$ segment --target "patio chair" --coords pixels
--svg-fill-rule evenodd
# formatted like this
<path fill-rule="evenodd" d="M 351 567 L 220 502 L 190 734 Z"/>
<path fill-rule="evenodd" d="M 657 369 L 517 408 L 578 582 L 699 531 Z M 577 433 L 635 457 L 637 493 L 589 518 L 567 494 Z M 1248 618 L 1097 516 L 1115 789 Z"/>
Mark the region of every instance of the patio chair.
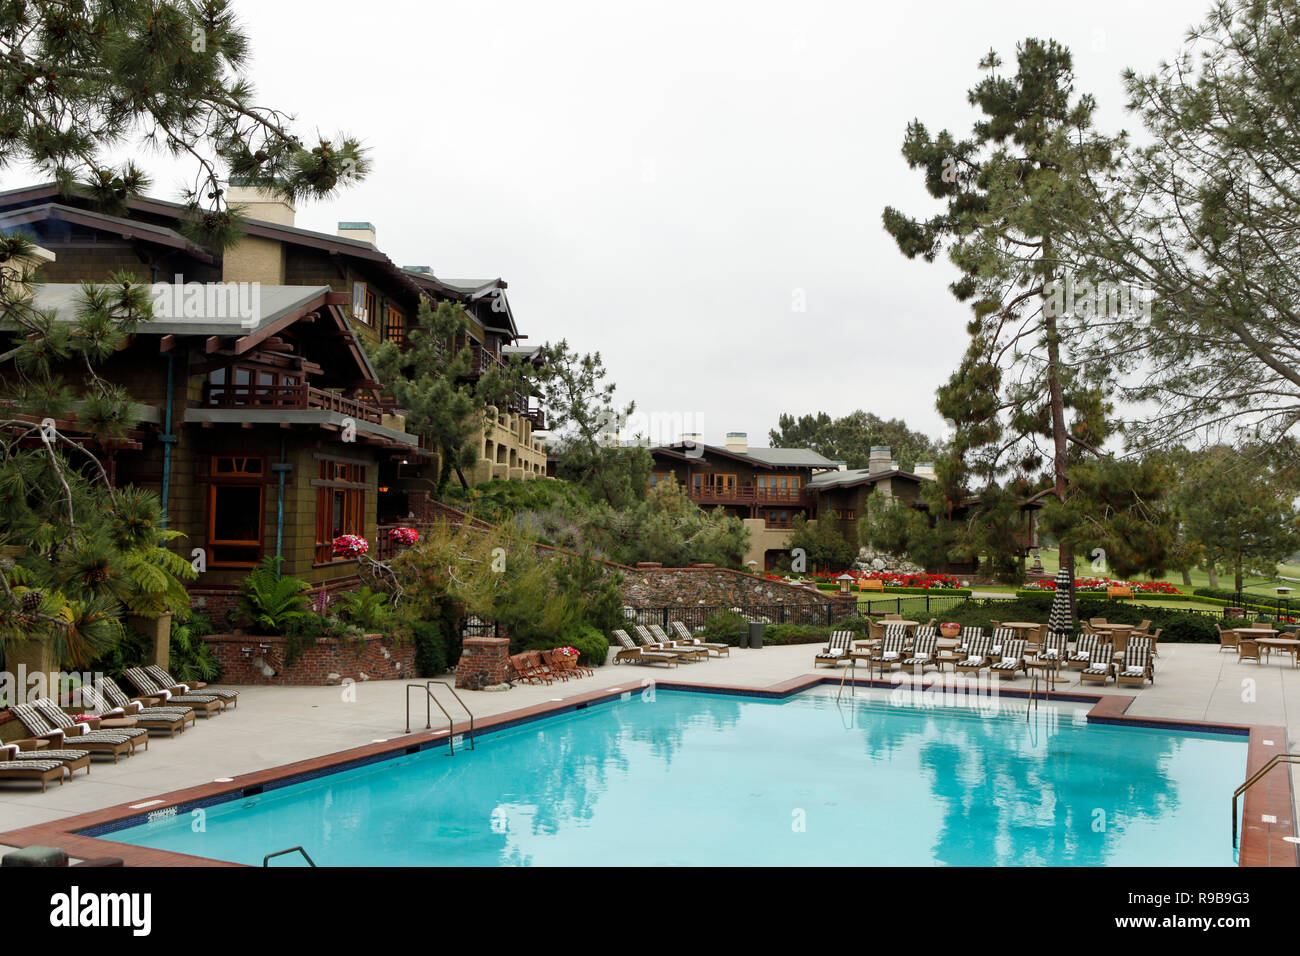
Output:
<path fill-rule="evenodd" d="M 218 696 L 227 706 L 237 707 L 239 692 L 228 688 L 214 687 L 202 682 L 188 684 L 177 681 L 166 671 L 156 664 L 145 666 L 144 671 L 157 682 L 160 687 L 175 693 L 185 694 L 201 690 L 204 695 Z"/>
<path fill-rule="evenodd" d="M 1237 646 L 1238 661 L 1252 660 L 1259 664 L 1260 662 L 1260 648 L 1257 640 L 1252 638 L 1239 639 Z"/>
<path fill-rule="evenodd" d="M 1076 637 L 1075 649 L 1069 656 L 1065 666 L 1074 669 L 1084 669 L 1097 662 L 1101 644 L 1101 637 L 1094 633 L 1081 633 Z"/>
<path fill-rule="evenodd" d="M 164 688 L 141 667 L 133 667 L 123 669 L 123 675 L 137 690 L 142 697 L 158 698 L 168 705 L 184 705 L 213 712 L 224 712 L 227 705 L 225 700 L 217 694 L 175 693 L 170 689 Z M 218 706 L 212 707 L 213 701 Z"/>
<path fill-rule="evenodd" d="M 1003 646 L 1000 652 L 993 655 L 997 660 L 990 664 L 990 672 L 1009 679 L 1015 679 L 1018 672 L 1027 672 L 1025 659 L 1026 639 L 1014 638 Z"/>
<path fill-rule="evenodd" d="M 656 640 L 645 625 L 633 624 L 637 638 L 645 648 L 652 650 L 675 655 L 681 660 L 692 661 L 708 660 L 709 654 L 706 649 L 690 647 L 674 647 L 671 643 L 663 644 Z"/>
<path fill-rule="evenodd" d="M 576 679 L 577 674 L 568 667 L 567 659 L 561 660 L 555 649 L 544 649 L 526 653 L 536 654 L 546 672 L 551 676 L 566 682 L 570 679 Z"/>
<path fill-rule="evenodd" d="M 1117 684 L 1135 684 L 1142 687 L 1148 679 L 1154 684 L 1154 671 L 1152 661 L 1150 639 L 1131 636 L 1124 652 L 1123 664 L 1117 675 Z"/>
<path fill-rule="evenodd" d="M 36 740 L 20 740 L 0 745 L 0 761 L 54 761 L 61 764 L 67 771 L 70 780 L 76 770 L 83 769 L 89 774 L 91 753 L 86 750 L 64 749 L 52 749 L 35 750 Z M 25 749 L 23 744 L 30 744 L 32 749 Z"/>
<path fill-rule="evenodd" d="M 1145 619 L 1135 627 L 1134 631 L 1139 636 L 1144 636 L 1148 634 L 1152 623 L 1152 619 Z"/>
<path fill-rule="evenodd" d="M 1106 618 L 1090 618 L 1088 622 L 1093 628 L 1103 628 L 1107 626 L 1109 622 Z"/>
<path fill-rule="evenodd" d="M 911 655 L 899 663 L 903 669 L 911 669 L 919 673 L 923 673 L 926 666 L 940 667 L 937 661 L 937 637 L 932 626 L 928 628 L 918 628 L 918 631 L 926 630 L 930 633 L 919 633 L 915 636 Z"/>
<path fill-rule="evenodd" d="M 614 663 L 628 662 L 652 664 L 658 663 L 668 666 L 676 666 L 679 662 L 678 656 L 662 652 L 648 650 L 635 644 L 624 629 L 614 629 L 612 633 L 621 647 L 615 654 Z"/>
<path fill-rule="evenodd" d="M 868 617 L 867 621 L 868 625 L 868 632 L 867 636 L 868 640 L 882 640 L 885 632 L 885 627 L 883 621 L 879 621 L 874 618 Z"/>
<path fill-rule="evenodd" d="M 828 646 L 815 656 L 814 666 L 825 663 L 838 667 L 840 662 L 849 660 L 850 645 L 853 638 L 853 631 L 834 631 L 830 637 Z"/>
<path fill-rule="evenodd" d="M 1040 660 L 1064 662 L 1068 657 L 1068 634 L 1047 633 L 1045 636 L 1041 646 L 1037 651 L 1037 656 Z"/>
<path fill-rule="evenodd" d="M 885 635 L 880 646 L 870 657 L 870 663 L 872 667 L 879 666 L 883 672 L 887 668 L 892 669 L 893 665 L 902 661 L 907 639 L 906 628 L 901 625 L 887 625 Z"/>
<path fill-rule="evenodd" d="M 995 628 L 992 635 L 990 649 L 990 656 L 995 658 L 1000 656 L 1002 652 L 1012 641 L 1017 639 L 1017 634 L 1014 629 L 1004 628 Z"/>
<path fill-rule="evenodd" d="M 99 678 L 95 686 L 86 684 L 81 687 L 83 698 L 99 718 L 134 718 L 138 726 L 151 730 L 166 730 L 171 738 L 178 732 L 182 732 L 197 719 L 194 710 L 187 707 L 146 707 L 143 701 L 133 701 L 125 697 L 115 685 L 117 704 L 109 698 L 104 682 L 111 682 L 111 678 Z"/>
<path fill-rule="evenodd" d="M 978 626 L 966 626 L 961 629 L 959 639 L 961 648 L 968 648 L 973 641 L 983 636 L 983 629 Z"/>
<path fill-rule="evenodd" d="M 0 781 L 13 781 L 17 780 L 39 782 L 44 793 L 49 782 L 56 779 L 62 784 L 65 776 L 68 772 L 61 762 L 53 759 L 45 760 L 7 760 L 0 760 Z"/>
<path fill-rule="evenodd" d="M 693 640 L 680 640 L 674 637 L 669 637 L 659 624 L 650 624 L 647 628 L 652 639 L 662 648 L 666 650 L 702 650 L 705 654 L 704 660 L 708 658 L 710 648 L 706 647 L 700 642 Z"/>
<path fill-rule="evenodd" d="M 122 755 L 133 755 L 139 737 L 144 736 L 147 749 L 147 731 L 141 729 L 128 734 L 127 730 L 92 730 L 89 723 L 79 725 L 48 699 L 41 699 L 33 703 L 12 705 L 10 710 L 32 737 L 48 740 L 60 749 L 66 740 L 76 740 L 77 749 L 84 749 L 94 753 L 112 754 L 115 764 Z M 45 715 L 52 710 L 62 714 L 62 720 L 53 721 Z M 65 720 L 71 727 L 62 726 Z"/>
<path fill-rule="evenodd" d="M 508 656 L 508 663 L 511 674 L 511 682 L 517 680 L 522 683 L 543 683 L 548 684 L 552 682 L 550 677 L 531 654 L 525 652 Z"/>
<path fill-rule="evenodd" d="M 923 638 L 937 638 L 937 627 L 933 624 L 919 625 L 913 630 L 913 638 L 914 642 Z"/>
<path fill-rule="evenodd" d="M 1080 671 L 1080 680 L 1105 685 L 1114 674 L 1115 670 L 1113 659 L 1113 644 L 1104 644 L 1099 647 L 1096 660 Z"/>
<path fill-rule="evenodd" d="M 886 622 L 903 620 L 901 613 L 888 613 L 883 615 L 883 620 Z"/>
<path fill-rule="evenodd" d="M 1227 650 L 1230 652 L 1237 652 L 1239 637 L 1235 630 L 1227 629 L 1227 630 L 1219 626 L 1218 631 L 1220 648 L 1220 652 Z"/>
<path fill-rule="evenodd" d="M 680 641 L 688 645 L 702 647 L 719 656 L 729 656 L 730 645 L 719 642 L 708 642 L 702 641 L 692 635 L 689 629 L 684 622 L 677 620 L 671 622 L 671 626 Z"/>
<path fill-rule="evenodd" d="M 1157 628 L 1154 634 L 1150 634 L 1151 646 L 1151 653 L 1153 658 L 1158 657 L 1158 641 L 1163 631 L 1163 628 Z"/>
<path fill-rule="evenodd" d="M 978 672 L 989 664 L 988 658 L 992 644 L 992 637 L 981 634 L 977 637 L 973 638 L 967 648 L 965 658 L 956 662 L 954 668 L 956 673 Z"/>

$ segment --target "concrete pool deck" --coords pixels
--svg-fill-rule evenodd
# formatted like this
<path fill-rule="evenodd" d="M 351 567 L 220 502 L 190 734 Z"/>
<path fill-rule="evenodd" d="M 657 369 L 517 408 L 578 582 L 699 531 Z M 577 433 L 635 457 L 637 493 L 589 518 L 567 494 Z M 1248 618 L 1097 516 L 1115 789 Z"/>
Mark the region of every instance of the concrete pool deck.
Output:
<path fill-rule="evenodd" d="M 22 785 L 0 785 L 0 845 L 5 831 L 40 828 L 70 817 L 404 737 L 406 681 L 366 682 L 349 687 L 241 687 L 239 708 L 211 717 L 173 739 L 153 737 L 148 751 L 116 764 L 96 760 L 90 774 L 44 792 Z M 1300 739 L 1300 669 L 1276 657 L 1271 664 L 1240 663 L 1215 645 L 1161 645 L 1154 685 L 1117 688 L 1114 684 L 1080 686 L 1076 671 L 1055 692 L 1132 698 L 1124 717 L 1277 728 L 1269 734 L 1286 738 L 1269 742 L 1277 753 Z M 501 693 L 459 692 L 481 720 L 522 709 L 561 707 L 564 701 L 616 688 L 637 689 L 645 681 L 764 690 L 813 677 L 839 679 L 830 668 L 812 666 L 817 645 L 733 649 L 730 657 L 671 668 L 613 664 L 597 669 L 595 676 L 545 686 L 523 685 Z M 1272 830 L 1295 834 L 1290 785 L 1285 789 L 1288 806 L 1283 816 L 1276 792 L 1270 810 L 1277 818 Z M 424 728 L 423 697 L 411 692 L 411 732 L 429 738 Z M 1280 768 L 1257 789 L 1276 791 L 1287 772 Z M 1027 678 L 1003 683 L 1003 689 L 1027 691 Z M 1225 811 L 1231 800 L 1231 789 L 1243 780 L 1224 781 Z M 446 723 L 435 707 L 434 731 Z"/>

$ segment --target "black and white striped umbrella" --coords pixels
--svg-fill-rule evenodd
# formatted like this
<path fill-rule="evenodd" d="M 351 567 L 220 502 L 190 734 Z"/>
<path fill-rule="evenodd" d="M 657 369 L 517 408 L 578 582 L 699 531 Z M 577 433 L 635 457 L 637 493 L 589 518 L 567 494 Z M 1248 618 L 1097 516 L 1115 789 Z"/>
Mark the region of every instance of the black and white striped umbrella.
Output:
<path fill-rule="evenodd" d="M 1073 620 L 1070 609 L 1069 590 L 1072 582 L 1070 572 L 1063 567 L 1058 573 L 1055 580 L 1055 593 L 1049 617 L 1048 627 L 1050 632 L 1057 635 L 1070 635 L 1073 630 Z"/>

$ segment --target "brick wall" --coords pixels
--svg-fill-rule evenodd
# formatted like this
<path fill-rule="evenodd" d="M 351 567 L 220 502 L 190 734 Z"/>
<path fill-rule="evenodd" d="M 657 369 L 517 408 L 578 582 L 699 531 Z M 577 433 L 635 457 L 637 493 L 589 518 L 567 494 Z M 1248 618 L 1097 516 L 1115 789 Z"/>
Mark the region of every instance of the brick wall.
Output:
<path fill-rule="evenodd" d="M 416 677 L 414 647 L 381 635 L 368 635 L 364 644 L 322 639 L 303 650 L 298 660 L 290 667 L 283 666 L 287 640 L 282 637 L 261 637 L 245 635 L 216 634 L 203 637 L 223 666 L 222 683 L 238 684 L 323 686 L 340 684 L 344 679 L 359 681 Z M 248 657 L 242 652 L 246 647 L 252 650 Z"/>
<path fill-rule="evenodd" d="M 460 688 L 476 689 L 506 682 L 508 675 L 509 638 L 483 637 L 464 638 L 462 654 L 456 670 L 455 687 Z"/>

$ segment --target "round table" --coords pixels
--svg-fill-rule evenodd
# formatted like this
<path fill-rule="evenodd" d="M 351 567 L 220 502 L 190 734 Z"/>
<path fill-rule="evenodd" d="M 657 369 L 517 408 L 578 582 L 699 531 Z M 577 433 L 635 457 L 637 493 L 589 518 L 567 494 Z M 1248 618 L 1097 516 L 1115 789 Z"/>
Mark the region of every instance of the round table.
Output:
<path fill-rule="evenodd" d="M 1269 637 L 1255 639 L 1259 647 L 1267 652 L 1275 649 L 1290 654 L 1293 661 L 1293 667 L 1300 664 L 1300 640 L 1296 639 Z M 1272 655 L 1266 653 L 1266 657 Z"/>

